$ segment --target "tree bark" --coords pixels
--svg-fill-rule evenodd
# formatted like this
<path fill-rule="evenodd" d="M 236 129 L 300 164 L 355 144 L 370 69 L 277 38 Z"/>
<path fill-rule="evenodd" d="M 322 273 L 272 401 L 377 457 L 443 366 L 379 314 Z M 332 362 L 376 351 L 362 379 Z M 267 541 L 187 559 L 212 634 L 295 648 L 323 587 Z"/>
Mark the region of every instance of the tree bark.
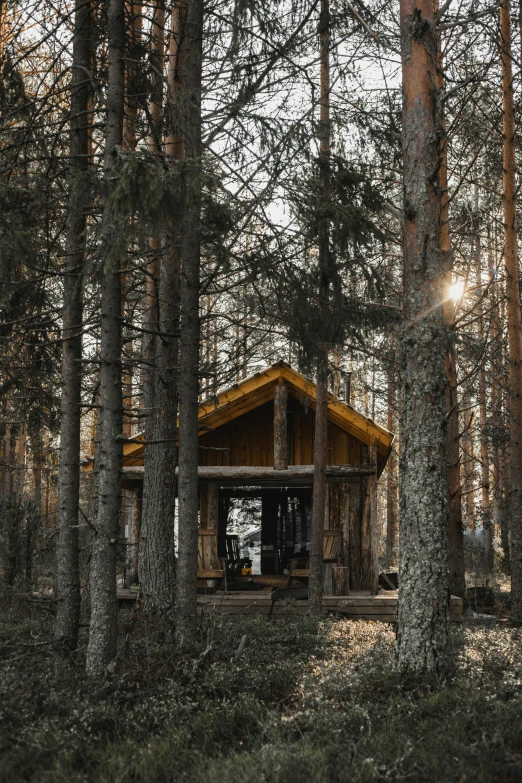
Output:
<path fill-rule="evenodd" d="M 99 436 L 98 504 L 90 572 L 91 621 L 86 663 L 87 674 L 94 678 L 101 678 L 116 654 L 117 638 L 116 560 L 119 531 L 121 484 L 122 450 L 120 437 L 122 433 L 123 411 L 121 365 L 121 329 L 120 312 L 121 300 L 120 259 L 110 256 L 113 227 L 113 221 L 109 213 L 108 202 L 113 188 L 114 166 L 123 137 L 125 71 L 124 67 L 125 45 L 125 0 L 108 0 L 108 80 L 104 172 L 106 192 L 102 229 L 101 322 L 99 403 L 100 407 Z"/>
<path fill-rule="evenodd" d="M 56 615 L 54 633 L 60 652 L 73 650 L 77 647 L 80 613 L 80 594 L 78 540 L 81 398 L 82 323 L 83 316 L 82 287 L 85 253 L 86 209 L 85 196 L 89 146 L 89 106 L 91 91 L 90 73 L 92 58 L 92 11 L 90 2 L 77 0 L 75 9 L 72 70 L 70 92 L 70 190 L 66 230 L 62 319 L 61 414 L 60 457 L 58 481 L 58 512 L 57 516 L 58 534 L 56 558 Z"/>
<path fill-rule="evenodd" d="M 509 510 L 508 495 L 506 491 L 506 470 L 504 445 L 499 442 L 504 429 L 504 422 L 502 414 L 503 395 L 502 390 L 502 378 L 504 374 L 504 353 L 502 349 L 502 312 L 505 306 L 504 290 L 501 282 L 497 279 L 494 290 L 494 309 L 491 323 L 492 339 L 492 382 L 491 403 L 494 429 L 496 432 L 493 446 L 494 460 L 494 475 L 493 490 L 495 521 L 495 526 L 499 531 L 502 550 L 502 570 L 506 573 L 510 574 L 509 519 Z M 495 242 L 491 251 L 491 261 L 490 266 L 492 270 L 497 267 L 497 247 Z M 488 235 L 490 248 L 493 240 Z"/>
<path fill-rule="evenodd" d="M 322 578 L 324 525 L 326 501 L 327 423 L 328 406 L 327 373 L 326 362 L 319 360 L 318 367 L 315 420 L 313 491 L 312 519 L 310 548 L 309 601 L 308 606 L 310 614 L 318 614 L 322 607 Z"/>
<path fill-rule="evenodd" d="M 440 145 L 437 112 L 436 68 L 437 45 L 432 0 L 401 0 L 401 41 L 403 88 L 403 161 L 404 195 L 403 240 L 404 266 L 404 321 L 401 351 L 403 378 L 403 408 L 401 434 L 400 592 L 397 643 L 399 665 L 402 670 L 428 671 L 437 669 L 445 655 L 448 631 L 448 520 L 446 454 L 446 423 L 444 362 L 446 339 L 443 309 L 445 271 L 441 253 L 441 228 L 439 166 Z"/>
<path fill-rule="evenodd" d="M 313 478 L 314 470 L 314 465 L 292 465 L 282 471 L 276 471 L 273 467 L 263 466 L 199 466 L 198 467 L 198 482 L 220 483 L 239 482 L 254 485 L 260 484 L 280 486 L 284 482 L 300 485 L 308 485 Z M 355 465 L 326 465 L 325 470 L 327 483 L 343 483 L 349 479 L 376 475 L 376 468 L 369 463 Z M 145 469 L 141 466 L 130 466 L 122 468 L 124 475 L 129 478 L 142 478 Z M 179 467 L 172 471 L 179 475 Z"/>
<path fill-rule="evenodd" d="M 312 524 L 310 552 L 309 601 L 308 607 L 310 614 L 317 614 L 321 611 L 322 601 L 322 587 L 323 539 L 326 498 L 327 430 L 328 416 L 328 350 L 325 344 L 319 351 L 317 361 L 317 380 L 315 425 Z M 330 110 L 329 77 L 330 17 L 329 0 L 321 0 L 321 13 L 319 25 L 320 39 L 320 84 L 319 169 L 322 201 L 326 205 L 330 196 Z M 330 251 L 330 234 L 328 218 L 322 216 L 319 227 L 319 305 L 325 328 L 328 314 Z"/>
<path fill-rule="evenodd" d="M 397 506 L 397 480 L 396 471 L 397 469 L 395 452 L 393 449 L 388 459 L 387 466 L 387 494 L 386 517 L 386 541 L 385 568 L 393 568 L 397 566 L 398 523 Z M 387 426 L 389 431 L 393 433 L 394 425 L 394 416 L 395 398 L 392 372 L 390 369 L 388 376 L 387 396 L 388 410 Z"/>
<path fill-rule="evenodd" d="M 284 384 L 274 387 L 274 469 L 279 470 L 284 470 L 288 469 L 288 416 L 287 412 L 288 398 L 288 387 Z"/>
<path fill-rule="evenodd" d="M 127 36 L 126 48 L 125 98 L 122 148 L 131 153 L 136 152 L 137 144 L 137 133 L 139 98 L 137 91 L 140 74 L 143 69 L 141 41 L 142 33 L 142 6 L 139 2 L 127 2 L 126 7 L 127 12 L 126 27 Z M 123 435 L 128 438 L 132 436 L 133 422 L 133 362 L 134 346 L 133 331 L 125 325 L 123 329 L 122 354 L 123 423 L 122 427 Z M 123 257 L 121 269 L 121 286 L 122 290 L 121 309 L 121 315 L 125 322 L 132 320 L 133 303 L 129 302 L 127 289 L 128 273 L 128 260 Z"/>
<path fill-rule="evenodd" d="M 28 586 L 32 587 L 33 571 L 34 538 L 42 519 L 42 447 L 39 438 L 33 436 L 32 443 L 33 465 L 33 492 L 34 514 L 29 514 L 27 519 L 26 540 L 26 552 L 25 575 Z"/>
<path fill-rule="evenodd" d="M 128 532 L 126 544 L 126 585 L 128 588 L 132 585 L 137 583 L 139 578 L 138 572 L 139 566 L 139 546 L 141 526 L 142 510 L 142 486 L 133 490 L 133 497 L 128 522 Z"/>
<path fill-rule="evenodd" d="M 478 307 L 478 337 L 484 358 L 479 368 L 478 387 L 479 419 L 479 429 L 481 492 L 481 515 L 486 557 L 486 568 L 488 573 L 492 572 L 494 567 L 493 534 L 490 501 L 490 475 L 489 454 L 487 432 L 487 382 L 485 352 L 485 335 L 482 281 L 482 258 L 480 236 L 480 222 L 478 185 L 475 184 L 475 206 L 473 218 L 476 254 L 475 267 L 477 296 L 481 298 Z"/>
<path fill-rule="evenodd" d="M 144 365 L 142 371 L 142 410 L 146 424 L 153 415 L 155 376 L 154 370 L 156 337 L 154 333 L 158 331 L 157 289 L 159 282 L 159 276 L 161 253 L 161 240 L 153 236 L 149 243 L 151 259 L 147 266 L 145 285 L 145 311 L 142 324 L 147 331 L 142 338 L 142 352 Z M 163 90 L 163 69 L 165 53 L 165 13 L 163 0 L 159 0 L 154 8 L 151 30 L 152 45 L 150 54 L 151 68 L 151 92 L 148 108 L 149 126 L 148 143 L 150 151 L 159 156 L 163 154 L 162 141 Z"/>
<path fill-rule="evenodd" d="M 463 393 L 462 402 L 463 414 L 461 423 L 462 463 L 461 477 L 463 501 L 463 513 L 467 528 L 472 530 L 476 529 L 475 477 L 475 449 L 473 427 L 474 414 L 469 385 Z"/>
<path fill-rule="evenodd" d="M 181 79 L 184 90 L 182 106 L 182 121 L 185 159 L 182 172 L 183 216 L 182 251 L 182 268 L 180 298 L 181 321 L 180 327 L 179 426 L 179 470 L 178 487 L 179 509 L 179 543 L 176 599 L 178 639 L 190 642 L 194 640 L 196 632 L 198 537 L 198 459 L 199 441 L 198 414 L 200 331 L 199 302 L 201 223 L 201 98 L 203 19 L 203 0 L 190 0 L 182 9 L 185 16 L 184 29 L 187 46 Z"/>
<path fill-rule="evenodd" d="M 458 386 L 457 374 L 455 304 L 446 292 L 444 304 L 444 316 L 448 337 L 445 358 L 447 427 L 446 460 L 447 466 L 448 512 L 449 585 L 451 593 L 464 598 L 466 589 L 465 583 L 464 546 L 462 508 Z M 448 153 L 445 123 L 443 115 L 441 121 L 441 130 L 440 155 L 441 159 L 440 174 L 441 209 L 441 250 L 443 258 L 447 265 L 446 282 L 448 290 L 452 283 L 453 258 L 449 225 L 449 210 L 447 157 Z M 437 88 L 441 91 L 444 81 L 444 67 L 440 31 L 437 35 Z M 436 0 L 435 13 L 437 13 L 439 4 Z"/>
<path fill-rule="evenodd" d="M 178 391 L 180 257 L 179 248 L 179 216 L 169 216 L 166 245 L 149 268 L 149 303 L 151 319 L 157 318 L 157 324 L 160 335 L 156 336 L 151 359 L 156 363 L 154 369 L 147 372 L 152 380 L 146 422 L 146 438 L 157 442 L 147 446 L 145 459 L 143 508 L 139 573 L 146 609 L 158 609 L 164 616 L 171 618 L 175 599 L 175 553 L 174 530 L 176 487 Z M 183 54 L 180 50 L 179 5 L 175 3 L 172 12 L 172 30 L 169 59 L 167 104 L 168 116 L 179 109 L 179 96 L 173 87 L 178 77 L 176 69 Z M 151 148 L 160 153 L 161 85 L 158 81 L 154 86 L 150 107 L 151 125 L 150 140 Z M 164 44 L 163 35 L 164 11 L 158 6 L 155 13 L 155 31 L 153 52 L 157 69 L 162 67 Z M 179 148 L 172 142 L 172 129 L 166 145 L 167 158 L 171 167 L 175 164 Z"/>
<path fill-rule="evenodd" d="M 510 0 L 501 0 L 500 12 L 503 105 L 504 213 L 504 258 L 505 262 L 509 359 L 509 396 L 511 464 L 511 587 L 512 603 L 511 622 L 522 623 L 522 398 L 522 342 L 521 329 L 522 325 L 520 299 L 516 212 L 516 172 L 514 139 L 515 135 L 510 18 Z"/>

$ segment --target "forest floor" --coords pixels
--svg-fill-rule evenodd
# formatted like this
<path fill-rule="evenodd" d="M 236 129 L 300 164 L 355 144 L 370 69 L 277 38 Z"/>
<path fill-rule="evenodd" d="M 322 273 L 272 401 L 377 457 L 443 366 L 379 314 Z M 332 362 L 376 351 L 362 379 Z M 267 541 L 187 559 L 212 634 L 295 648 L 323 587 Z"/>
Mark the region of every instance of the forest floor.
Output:
<path fill-rule="evenodd" d="M 120 611 L 120 653 L 118 670 L 104 687 L 91 687 L 84 676 L 85 633 L 72 672 L 56 678 L 54 668 L 51 615 L 19 605 L 4 605 L 0 612 L 0 781 L 135 783 L 369 783 L 373 781 L 522 782 L 522 629 L 451 627 L 451 666 L 445 676 L 422 681 L 403 680 L 394 669 L 394 631 L 387 625 L 363 621 L 294 619 L 270 622 L 264 617 L 202 617 L 199 644 L 190 651 L 176 650 L 167 631 L 131 611 Z M 246 638 L 242 654 L 236 656 L 243 634 Z"/>

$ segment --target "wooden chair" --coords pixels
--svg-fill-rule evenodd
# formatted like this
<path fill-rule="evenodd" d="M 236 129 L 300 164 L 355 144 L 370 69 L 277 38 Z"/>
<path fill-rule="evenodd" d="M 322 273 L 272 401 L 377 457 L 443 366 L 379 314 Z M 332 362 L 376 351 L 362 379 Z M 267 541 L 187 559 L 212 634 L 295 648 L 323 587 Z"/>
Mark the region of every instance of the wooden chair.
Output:
<path fill-rule="evenodd" d="M 241 562 L 239 544 L 239 535 L 226 535 L 226 563 L 225 567 L 228 575 L 236 575 L 241 573 Z"/>
<path fill-rule="evenodd" d="M 342 550 L 342 531 L 338 529 L 324 530 L 323 545 L 323 564 L 335 564 L 339 563 Z M 291 560 L 290 563 L 287 585 L 290 589 L 293 578 L 308 578 L 310 573 L 309 566 L 309 557 L 304 558 L 296 558 Z"/>
<path fill-rule="evenodd" d="M 226 589 L 226 569 L 224 560 L 218 558 L 217 543 L 217 537 L 216 530 L 200 528 L 198 532 L 198 565 L 197 578 L 205 580 L 214 579 L 220 580 L 225 579 L 225 591 Z"/>

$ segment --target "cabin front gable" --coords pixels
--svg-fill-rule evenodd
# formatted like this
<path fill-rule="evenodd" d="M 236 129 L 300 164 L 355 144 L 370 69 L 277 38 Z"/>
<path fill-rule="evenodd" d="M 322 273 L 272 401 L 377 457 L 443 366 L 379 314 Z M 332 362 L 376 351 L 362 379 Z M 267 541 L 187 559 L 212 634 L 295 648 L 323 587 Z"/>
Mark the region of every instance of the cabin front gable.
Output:
<path fill-rule="evenodd" d="M 222 425 L 200 435 L 199 464 L 203 466 L 251 466 L 274 467 L 274 400 L 272 399 Z M 288 461 L 289 465 L 313 465 L 315 418 L 315 410 L 289 393 L 287 405 L 287 421 Z M 368 462 L 368 446 L 329 419 L 328 426 L 328 465 L 359 465 L 364 462 Z"/>

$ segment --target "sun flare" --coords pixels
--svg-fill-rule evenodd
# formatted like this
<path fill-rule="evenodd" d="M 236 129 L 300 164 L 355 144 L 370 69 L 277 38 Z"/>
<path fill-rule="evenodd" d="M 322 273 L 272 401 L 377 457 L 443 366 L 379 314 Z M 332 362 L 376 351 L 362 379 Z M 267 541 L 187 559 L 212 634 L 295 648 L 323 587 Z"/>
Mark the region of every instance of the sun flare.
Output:
<path fill-rule="evenodd" d="M 465 291 L 465 285 L 464 281 L 457 281 L 450 286 L 449 291 L 449 297 L 455 301 L 457 301 L 461 299 Z"/>

